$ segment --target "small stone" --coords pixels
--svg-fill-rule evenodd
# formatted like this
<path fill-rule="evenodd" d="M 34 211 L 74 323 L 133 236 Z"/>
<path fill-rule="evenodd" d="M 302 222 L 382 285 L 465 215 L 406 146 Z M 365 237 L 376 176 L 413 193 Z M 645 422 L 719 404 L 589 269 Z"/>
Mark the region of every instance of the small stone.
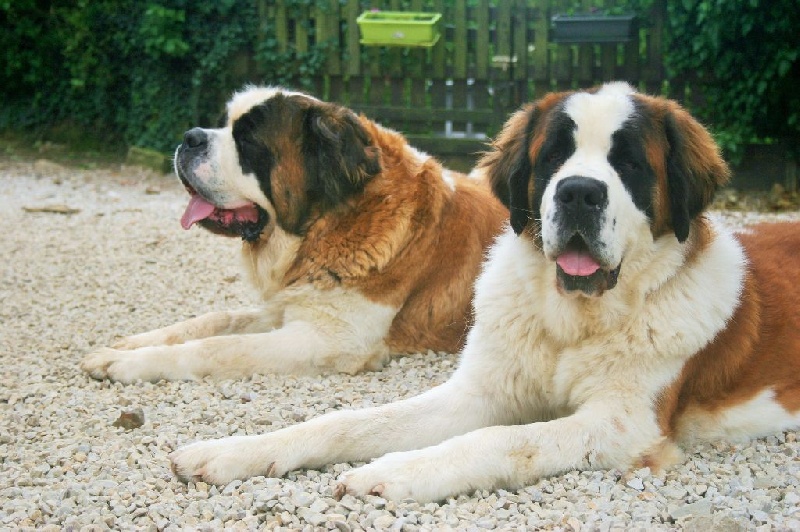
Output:
<path fill-rule="evenodd" d="M 321 513 L 325 512 L 329 507 L 328 503 L 326 503 L 323 499 L 319 498 L 314 501 L 309 507 L 312 511 L 316 512 Z"/>
<path fill-rule="evenodd" d="M 677 520 L 691 516 L 696 517 L 703 517 L 711 514 L 711 501 L 707 499 L 703 499 L 694 503 L 681 506 L 670 509 L 669 513 L 672 518 Z"/>
<path fill-rule="evenodd" d="M 121 413 L 116 421 L 111 425 L 122 428 L 126 430 L 132 430 L 141 427 L 145 422 L 145 418 L 143 410 L 137 407 L 137 408 L 126 410 Z"/>
<path fill-rule="evenodd" d="M 642 479 L 638 478 L 639 477 L 635 477 L 631 479 L 625 484 L 629 487 L 638 491 L 643 491 L 644 489 L 644 485 Z"/>
<path fill-rule="evenodd" d="M 314 526 L 319 526 L 326 522 L 326 517 L 321 513 L 313 511 L 309 508 L 299 508 L 297 512 L 298 517 L 304 520 L 308 523 Z"/>
<path fill-rule="evenodd" d="M 397 519 L 392 515 L 383 515 L 376 518 L 373 522 L 372 526 L 379 530 L 384 530 L 390 528 L 394 523 Z"/>

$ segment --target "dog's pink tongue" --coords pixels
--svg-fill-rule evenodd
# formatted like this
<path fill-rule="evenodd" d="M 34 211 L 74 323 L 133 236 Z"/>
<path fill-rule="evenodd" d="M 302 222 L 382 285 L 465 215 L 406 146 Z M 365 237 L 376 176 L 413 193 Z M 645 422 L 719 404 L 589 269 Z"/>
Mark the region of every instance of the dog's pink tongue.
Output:
<path fill-rule="evenodd" d="M 214 211 L 216 207 L 197 194 L 193 194 L 185 211 L 181 218 L 181 226 L 185 229 L 190 229 L 193 224 L 210 216 Z"/>
<path fill-rule="evenodd" d="M 568 251 L 559 256 L 556 260 L 557 263 L 566 274 L 574 276 L 587 276 L 591 275 L 600 269 L 600 265 L 588 254 L 574 251 Z"/>

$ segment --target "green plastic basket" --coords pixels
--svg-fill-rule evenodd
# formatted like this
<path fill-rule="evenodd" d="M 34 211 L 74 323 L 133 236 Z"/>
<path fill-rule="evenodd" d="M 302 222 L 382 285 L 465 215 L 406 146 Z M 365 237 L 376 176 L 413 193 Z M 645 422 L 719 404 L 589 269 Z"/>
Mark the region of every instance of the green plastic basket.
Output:
<path fill-rule="evenodd" d="M 365 45 L 399 46 L 414 47 L 430 47 L 436 44 L 440 37 L 440 26 L 441 14 L 437 13 L 380 11 L 368 11 L 361 14 L 356 20 L 361 32 L 361 43 Z"/>

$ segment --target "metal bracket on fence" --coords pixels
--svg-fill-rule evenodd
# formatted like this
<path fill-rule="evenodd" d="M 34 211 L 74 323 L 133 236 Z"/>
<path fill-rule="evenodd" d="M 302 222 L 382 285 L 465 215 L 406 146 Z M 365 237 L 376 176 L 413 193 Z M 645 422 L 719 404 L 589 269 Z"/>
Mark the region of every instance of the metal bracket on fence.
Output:
<path fill-rule="evenodd" d="M 513 56 L 503 55 L 492 56 L 492 67 L 499 68 L 504 72 L 508 70 L 509 66 L 515 65 L 517 61 L 517 56 L 515 55 Z"/>

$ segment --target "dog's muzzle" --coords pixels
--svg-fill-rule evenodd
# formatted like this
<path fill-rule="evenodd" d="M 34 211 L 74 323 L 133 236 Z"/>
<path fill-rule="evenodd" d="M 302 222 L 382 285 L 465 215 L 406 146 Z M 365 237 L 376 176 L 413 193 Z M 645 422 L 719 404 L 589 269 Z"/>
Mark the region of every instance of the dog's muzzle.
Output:
<path fill-rule="evenodd" d="M 198 164 L 208 158 L 210 138 L 206 130 L 198 127 L 188 130 L 184 135 L 184 142 L 177 148 L 175 158 L 175 171 L 190 196 L 189 202 L 181 219 L 181 224 L 184 229 L 190 229 L 196 222 L 209 231 L 226 236 L 240 236 L 246 241 L 253 242 L 258 240 L 269 219 L 269 215 L 264 209 L 251 201 L 233 208 L 224 208 L 213 201 L 213 197 L 195 174 Z"/>
<path fill-rule="evenodd" d="M 555 194 L 556 214 L 555 219 L 558 229 L 558 235 L 555 256 L 556 261 L 558 286 L 564 292 L 580 292 L 590 296 L 601 295 L 606 290 L 613 288 L 617 283 L 620 265 L 608 265 L 605 259 L 605 246 L 600 237 L 602 227 L 606 222 L 606 208 L 608 204 L 608 193 L 606 184 L 598 180 L 581 176 L 573 176 L 564 179 L 557 184 Z"/>

